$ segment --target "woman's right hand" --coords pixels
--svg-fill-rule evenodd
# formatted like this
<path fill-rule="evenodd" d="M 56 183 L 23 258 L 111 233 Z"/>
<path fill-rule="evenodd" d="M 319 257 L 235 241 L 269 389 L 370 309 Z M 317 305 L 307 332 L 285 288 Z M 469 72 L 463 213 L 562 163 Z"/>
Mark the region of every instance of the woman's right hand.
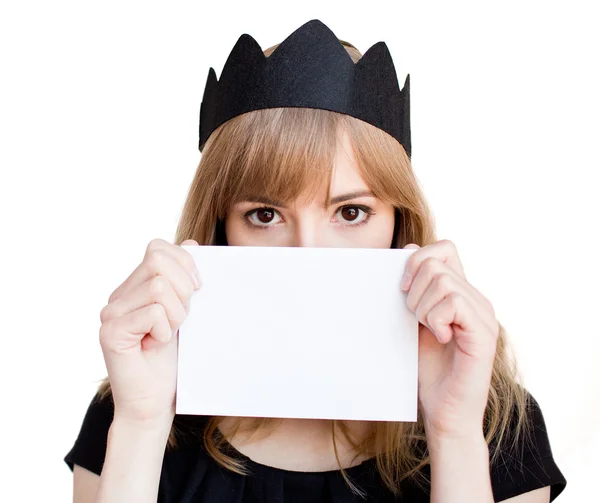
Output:
<path fill-rule="evenodd" d="M 192 256 L 185 249 L 161 239 L 154 239 L 148 245 L 142 262 L 120 286 L 109 296 L 108 303 L 101 311 L 100 341 L 109 377 L 115 408 L 115 417 L 135 422 L 172 421 L 174 416 L 177 369 L 177 331 L 187 315 L 191 296 L 200 286 L 200 278 L 195 282 L 194 275 L 198 273 Z M 199 245 L 195 240 L 185 240 L 181 245 Z"/>

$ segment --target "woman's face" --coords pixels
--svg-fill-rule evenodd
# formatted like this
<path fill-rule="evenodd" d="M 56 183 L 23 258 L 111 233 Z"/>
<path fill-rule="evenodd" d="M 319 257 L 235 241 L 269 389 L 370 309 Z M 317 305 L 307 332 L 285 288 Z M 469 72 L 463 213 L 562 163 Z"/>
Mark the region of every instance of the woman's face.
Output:
<path fill-rule="evenodd" d="M 395 212 L 391 204 L 384 203 L 372 195 L 356 169 L 354 157 L 348 135 L 342 132 L 335 156 L 331 187 L 331 199 L 324 210 L 328 187 L 324 184 L 310 203 L 304 203 L 308 198 L 303 194 L 290 204 L 276 201 L 257 200 L 240 202 L 229 208 L 225 223 L 226 234 L 228 244 L 234 246 L 279 246 L 389 248 L 392 244 Z"/>

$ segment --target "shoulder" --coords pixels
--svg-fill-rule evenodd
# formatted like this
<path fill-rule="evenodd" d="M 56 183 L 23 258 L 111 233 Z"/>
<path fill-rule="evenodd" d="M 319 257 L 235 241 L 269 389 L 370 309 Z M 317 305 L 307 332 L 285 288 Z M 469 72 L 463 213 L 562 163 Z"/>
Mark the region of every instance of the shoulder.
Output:
<path fill-rule="evenodd" d="M 566 488 L 566 479 L 555 462 L 543 413 L 539 402 L 528 392 L 525 413 L 525 427 L 521 430 L 517 429 L 519 421 L 518 410 L 514 408 L 510 423 L 504 436 L 491 442 L 490 447 L 491 460 L 490 467 L 490 473 L 495 500 L 500 501 L 516 496 L 520 494 L 547 486 L 551 487 L 551 502 Z M 496 456 L 492 456 L 496 450 Z"/>
<path fill-rule="evenodd" d="M 65 463 L 73 470 L 75 463 L 100 476 L 104 462 L 109 431 L 114 417 L 114 404 L 111 396 L 101 397 L 97 392 L 91 400 L 83 418 L 80 428 L 73 445 L 64 458 Z M 172 447 L 167 447 L 165 453 L 165 461 L 171 463 L 177 463 L 179 458 L 185 455 L 188 451 L 197 453 L 197 448 L 201 447 L 203 430 L 209 418 L 205 416 L 182 416 L 176 415 L 173 424 L 175 432 L 176 444 Z"/>
<path fill-rule="evenodd" d="M 95 394 L 89 404 L 81 425 L 79 432 L 71 449 L 63 459 L 72 471 L 75 464 L 81 466 L 94 473 L 100 475 L 104 461 L 108 433 L 114 414 L 114 407 L 111 397 L 101 398 L 99 394 Z"/>

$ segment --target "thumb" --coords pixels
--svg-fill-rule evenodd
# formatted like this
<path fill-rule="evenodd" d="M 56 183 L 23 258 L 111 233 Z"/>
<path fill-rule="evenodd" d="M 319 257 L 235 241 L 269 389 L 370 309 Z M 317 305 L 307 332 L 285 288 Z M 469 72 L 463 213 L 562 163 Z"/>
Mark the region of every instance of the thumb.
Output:
<path fill-rule="evenodd" d="M 187 239 L 182 242 L 181 245 L 194 245 L 199 246 L 199 243 L 196 241 L 192 239 Z"/>
<path fill-rule="evenodd" d="M 420 248 L 420 246 L 414 243 L 410 243 L 406 245 L 405 245 L 403 249 L 416 249 Z"/>

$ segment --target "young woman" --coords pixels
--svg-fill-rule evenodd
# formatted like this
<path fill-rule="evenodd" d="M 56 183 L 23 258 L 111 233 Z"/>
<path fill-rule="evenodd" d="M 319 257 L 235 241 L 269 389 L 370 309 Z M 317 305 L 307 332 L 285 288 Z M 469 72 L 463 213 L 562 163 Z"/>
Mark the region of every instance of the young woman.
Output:
<path fill-rule="evenodd" d="M 517 382 L 515 367 L 507 352 L 506 336 L 489 300 L 466 279 L 457 249 L 451 241 L 436 239 L 433 220 L 403 144 L 384 130 L 347 114 L 302 106 L 257 109 L 235 116 L 219 125 L 208 138 L 180 220 L 174 244 L 157 238 L 149 243 L 141 264 L 114 290 L 101 312 L 100 340 L 109 376 L 91 403 L 76 441 L 65 460 L 74 473 L 74 499 L 75 503 L 128 501 L 195 502 L 309 502 L 391 501 L 452 503 L 506 501 L 517 503 L 543 503 L 554 500 L 567 484 L 553 458 L 542 414 L 534 398 Z M 181 244 L 203 245 L 416 248 L 406 267 L 407 305 L 419 318 L 419 417 L 416 423 L 190 416 L 175 415 L 177 332 L 186 315 L 191 295 L 202 285 L 192 258 Z M 339 40 L 355 64 L 362 56 L 354 46 Z M 212 381 L 198 386 L 219 386 L 219 374 Z M 263 52 L 268 57 L 278 45 Z"/>

